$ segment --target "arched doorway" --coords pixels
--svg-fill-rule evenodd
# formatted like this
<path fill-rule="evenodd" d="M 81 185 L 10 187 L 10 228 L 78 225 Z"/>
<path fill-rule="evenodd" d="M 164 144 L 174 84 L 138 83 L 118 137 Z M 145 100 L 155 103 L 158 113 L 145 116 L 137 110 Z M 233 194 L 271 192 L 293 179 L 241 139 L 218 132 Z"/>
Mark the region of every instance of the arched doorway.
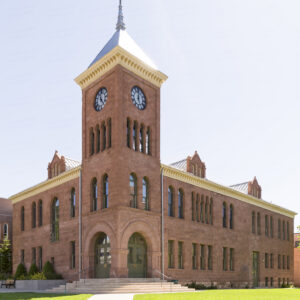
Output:
<path fill-rule="evenodd" d="M 147 276 L 147 245 L 145 240 L 143 236 L 142 235 L 138 233 L 134 233 L 130 238 L 128 242 L 128 277 L 131 278 L 146 278 Z"/>
<path fill-rule="evenodd" d="M 104 233 L 101 233 L 96 240 L 95 245 L 95 278 L 108 278 L 110 277 L 111 257 L 111 250 L 109 237 Z"/>

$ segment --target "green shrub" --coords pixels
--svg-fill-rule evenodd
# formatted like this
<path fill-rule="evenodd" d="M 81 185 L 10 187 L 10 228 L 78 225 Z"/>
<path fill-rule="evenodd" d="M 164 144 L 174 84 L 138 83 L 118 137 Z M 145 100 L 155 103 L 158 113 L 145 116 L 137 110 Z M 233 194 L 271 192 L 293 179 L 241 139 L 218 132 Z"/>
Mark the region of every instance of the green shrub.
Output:
<path fill-rule="evenodd" d="M 45 280 L 47 279 L 43 273 L 36 272 L 38 273 L 35 273 L 32 275 L 30 277 L 31 280 Z"/>
<path fill-rule="evenodd" d="M 217 289 L 217 286 L 214 286 L 212 283 L 211 286 L 206 286 L 202 284 L 198 284 L 195 282 L 190 282 L 192 283 L 185 285 L 189 287 L 189 288 L 193 288 L 197 290 L 202 290 L 213 289 Z"/>
<path fill-rule="evenodd" d="M 63 279 L 62 275 L 56 273 L 52 264 L 48 261 L 47 261 L 44 266 L 42 271 L 46 278 L 47 279 Z"/>
<path fill-rule="evenodd" d="M 35 263 L 33 263 L 30 267 L 28 274 L 29 275 L 31 276 L 37 273 L 39 273 L 39 271 Z"/>
<path fill-rule="evenodd" d="M 26 266 L 25 268 L 24 264 L 20 263 L 17 268 L 15 275 L 15 278 L 18 279 L 22 276 L 27 276 Z"/>

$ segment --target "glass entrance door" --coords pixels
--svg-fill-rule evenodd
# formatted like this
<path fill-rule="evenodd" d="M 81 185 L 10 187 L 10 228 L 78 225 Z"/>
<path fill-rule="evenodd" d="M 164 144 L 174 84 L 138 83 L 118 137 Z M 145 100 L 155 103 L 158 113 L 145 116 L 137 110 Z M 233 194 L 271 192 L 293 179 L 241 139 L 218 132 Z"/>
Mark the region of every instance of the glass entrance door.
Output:
<path fill-rule="evenodd" d="M 95 245 L 95 278 L 109 278 L 110 276 L 111 258 L 111 254 L 110 241 L 107 235 L 103 233 L 97 238 Z"/>

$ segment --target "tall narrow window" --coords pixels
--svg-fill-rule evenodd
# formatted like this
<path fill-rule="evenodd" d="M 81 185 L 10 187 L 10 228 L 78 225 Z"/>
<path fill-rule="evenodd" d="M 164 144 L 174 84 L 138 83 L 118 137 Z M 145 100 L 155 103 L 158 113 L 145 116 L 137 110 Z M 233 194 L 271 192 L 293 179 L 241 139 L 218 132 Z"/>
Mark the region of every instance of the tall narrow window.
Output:
<path fill-rule="evenodd" d="M 269 266 L 269 257 L 268 253 L 265 253 L 265 268 L 268 268 Z"/>
<path fill-rule="evenodd" d="M 39 217 L 38 223 L 39 221 L 39 226 L 40 228 L 43 224 L 43 205 L 42 200 L 39 200 L 38 205 L 38 219 Z"/>
<path fill-rule="evenodd" d="M 75 188 L 73 188 L 71 189 L 70 198 L 70 217 L 73 218 L 75 217 L 75 211 L 76 203 L 76 199 Z"/>
<path fill-rule="evenodd" d="M 279 253 L 278 258 L 278 269 L 281 269 L 281 256 Z"/>
<path fill-rule="evenodd" d="M 76 263 L 75 258 L 76 260 L 75 251 L 75 241 L 71 241 L 70 244 L 70 269 L 75 269 L 75 261 Z"/>
<path fill-rule="evenodd" d="M 184 218 L 183 209 L 184 208 L 183 201 L 183 196 L 184 198 L 183 191 L 180 189 L 179 188 L 178 195 L 178 218 L 182 219 Z"/>
<path fill-rule="evenodd" d="M 174 246 L 174 241 L 170 240 L 168 242 L 168 268 L 174 268 L 174 248 L 173 250 Z"/>
<path fill-rule="evenodd" d="M 193 222 L 195 219 L 195 196 L 193 191 L 191 194 L 192 200 L 191 198 L 192 202 L 192 212 L 191 210 L 192 215 L 191 218 Z"/>
<path fill-rule="evenodd" d="M 230 229 L 233 229 L 234 224 L 233 223 L 233 217 L 234 209 L 232 203 L 230 206 L 229 223 Z"/>
<path fill-rule="evenodd" d="M 267 236 L 268 238 L 269 234 L 269 220 L 268 215 L 265 215 L 265 236 Z"/>
<path fill-rule="evenodd" d="M 130 145 L 130 137 L 131 127 L 131 123 L 129 118 L 127 118 L 127 133 L 126 131 L 127 135 L 127 147 L 130 148 L 131 148 Z"/>
<path fill-rule="evenodd" d="M 145 152 L 144 145 L 144 125 L 141 125 L 139 133 L 139 148 L 140 152 L 144 153 Z"/>
<path fill-rule="evenodd" d="M 8 224 L 4 224 L 3 229 L 3 238 L 6 239 L 8 238 Z"/>
<path fill-rule="evenodd" d="M 106 125 L 104 121 L 102 124 L 102 150 L 105 150 L 106 148 L 107 132 Z"/>
<path fill-rule="evenodd" d="M 278 219 L 278 239 L 281 239 L 281 221 L 282 220 Z"/>
<path fill-rule="evenodd" d="M 252 215 L 252 233 L 256 234 L 255 233 L 255 213 L 253 210 Z"/>
<path fill-rule="evenodd" d="M 282 255 L 282 268 L 285 269 L 285 255 Z"/>
<path fill-rule="evenodd" d="M 221 248 L 223 249 L 223 271 L 227 271 L 227 248 L 225 247 Z"/>
<path fill-rule="evenodd" d="M 234 249 L 232 248 L 230 248 L 230 264 L 229 262 L 230 271 L 234 271 Z"/>
<path fill-rule="evenodd" d="M 223 220 L 222 221 L 223 227 L 226 228 L 227 226 L 227 206 L 225 202 L 223 203 L 222 216 Z"/>
<path fill-rule="evenodd" d="M 129 178 L 130 194 L 130 207 L 135 208 L 137 208 L 137 179 L 135 175 L 135 174 L 131 173 Z"/>
<path fill-rule="evenodd" d="M 168 216 L 173 217 L 174 217 L 174 194 L 173 189 L 174 188 L 170 187 L 168 189 Z"/>
<path fill-rule="evenodd" d="M 287 224 L 287 229 L 286 227 L 287 231 L 287 239 L 289 242 L 290 238 L 290 233 L 289 226 L 289 222 L 287 222 L 286 226 Z"/>
<path fill-rule="evenodd" d="M 208 270 L 212 270 L 213 269 L 212 260 L 212 246 L 209 245 L 208 248 Z"/>
<path fill-rule="evenodd" d="M 21 208 L 21 231 L 24 231 L 25 229 L 25 209 L 23 205 Z"/>
<path fill-rule="evenodd" d="M 93 178 L 91 185 L 91 211 L 94 212 L 92 211 L 97 211 L 98 194 L 97 178 Z"/>
<path fill-rule="evenodd" d="M 35 264 L 36 266 L 36 248 L 32 248 L 32 264 Z"/>
<path fill-rule="evenodd" d="M 205 270 L 205 247 L 204 245 L 200 245 L 200 268 L 201 270 Z"/>
<path fill-rule="evenodd" d="M 259 211 L 257 214 L 257 234 L 260 235 L 261 233 L 261 219 Z"/>
<path fill-rule="evenodd" d="M 21 249 L 21 259 L 20 259 L 22 264 L 25 264 L 25 250 L 23 249 Z"/>
<path fill-rule="evenodd" d="M 205 206 L 205 223 L 208 224 L 209 224 L 209 213 L 208 215 L 209 211 L 209 204 L 208 197 L 206 197 Z"/>
<path fill-rule="evenodd" d="M 274 225 L 273 224 L 273 218 L 274 217 L 270 216 L 270 236 L 272 239 L 274 235 L 273 230 Z"/>
<path fill-rule="evenodd" d="M 96 130 L 96 136 L 97 134 L 96 143 L 96 152 L 99 153 L 101 149 L 101 144 L 100 140 L 101 142 L 100 131 L 99 125 L 97 125 Z"/>
<path fill-rule="evenodd" d="M 52 200 L 51 213 L 51 241 L 58 241 L 59 239 L 59 202 L 58 198 L 54 198 L 53 202 Z"/>
<path fill-rule="evenodd" d="M 210 207 L 209 211 L 210 217 L 210 223 L 212 226 L 213 222 L 213 200 L 211 197 L 210 202 Z"/>
<path fill-rule="evenodd" d="M 290 267 L 290 256 L 287 256 L 287 268 L 289 271 Z"/>
<path fill-rule="evenodd" d="M 92 127 L 90 130 L 90 155 L 93 155 L 94 153 L 94 141 L 95 143 L 94 131 Z"/>
<path fill-rule="evenodd" d="M 111 119 L 108 119 L 108 148 L 111 148 L 112 142 L 112 124 Z"/>
<path fill-rule="evenodd" d="M 103 209 L 108 208 L 109 204 L 109 183 L 108 176 L 106 173 L 103 177 L 103 202 L 102 207 Z"/>
<path fill-rule="evenodd" d="M 149 210 L 149 185 L 148 180 L 145 176 L 143 179 L 143 195 L 142 202 L 144 206 L 145 211 L 146 210 Z"/>
<path fill-rule="evenodd" d="M 178 242 L 178 269 L 182 269 L 184 268 L 183 263 L 183 242 Z"/>
<path fill-rule="evenodd" d="M 270 255 L 270 268 L 272 268 L 273 270 L 274 266 L 274 256 L 272 252 Z"/>
<path fill-rule="evenodd" d="M 149 126 L 147 129 L 146 136 L 146 154 L 151 155 L 151 134 Z"/>
<path fill-rule="evenodd" d="M 192 246 L 192 267 L 193 269 L 197 269 L 197 244 L 193 243 Z"/>
<path fill-rule="evenodd" d="M 136 151 L 138 150 L 137 147 L 137 123 L 138 122 L 134 121 L 132 135 L 132 149 Z"/>
<path fill-rule="evenodd" d="M 204 207 L 205 209 L 204 204 L 204 197 L 202 194 L 201 198 L 200 211 L 200 218 L 202 223 L 204 223 Z"/>
<path fill-rule="evenodd" d="M 282 221 L 282 237 L 284 241 L 285 239 L 285 221 Z"/>
<path fill-rule="evenodd" d="M 34 201 L 32 204 L 32 228 L 36 228 L 36 204 Z"/>
<path fill-rule="evenodd" d="M 42 247 L 38 247 L 38 268 L 41 273 L 43 266 L 43 254 Z"/>
<path fill-rule="evenodd" d="M 199 194 L 197 194 L 196 207 L 196 219 L 198 223 L 200 220 L 200 203 Z"/>

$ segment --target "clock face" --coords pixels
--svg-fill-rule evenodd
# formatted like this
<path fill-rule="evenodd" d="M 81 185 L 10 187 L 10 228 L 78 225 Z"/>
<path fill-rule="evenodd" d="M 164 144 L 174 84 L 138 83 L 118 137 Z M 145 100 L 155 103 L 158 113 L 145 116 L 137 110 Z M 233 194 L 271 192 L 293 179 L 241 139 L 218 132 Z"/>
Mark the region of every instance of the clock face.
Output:
<path fill-rule="evenodd" d="M 95 98 L 94 105 L 95 110 L 97 111 L 101 111 L 106 103 L 108 97 L 108 93 L 106 88 L 102 87 L 98 92 Z"/>
<path fill-rule="evenodd" d="M 146 107 L 146 98 L 143 92 L 138 86 L 134 86 L 131 91 L 131 96 L 133 104 L 140 110 L 144 110 Z"/>

